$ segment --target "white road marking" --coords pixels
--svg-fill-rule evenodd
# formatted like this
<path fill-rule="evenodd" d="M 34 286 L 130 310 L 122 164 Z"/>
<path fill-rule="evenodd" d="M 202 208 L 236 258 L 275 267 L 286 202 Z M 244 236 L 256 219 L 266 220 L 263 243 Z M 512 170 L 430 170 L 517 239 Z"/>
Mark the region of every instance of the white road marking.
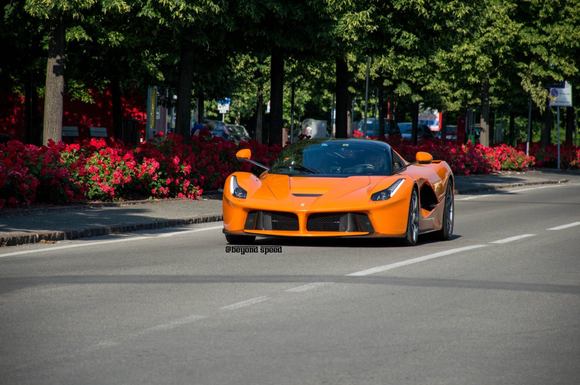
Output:
<path fill-rule="evenodd" d="M 465 201 L 480 198 L 491 196 L 493 194 L 486 194 L 484 195 L 474 195 L 461 198 L 455 198 L 456 201 Z"/>
<path fill-rule="evenodd" d="M 498 240 L 490 242 L 490 243 L 495 244 L 503 244 L 515 241 L 526 238 L 532 237 L 536 235 L 537 234 L 521 234 L 523 235 L 514 236 Z"/>
<path fill-rule="evenodd" d="M 58 246 L 50 247 L 39 249 L 35 249 L 2 254 L 1 253 L 0 258 L 14 256 L 29 254 L 68 249 L 92 246 L 118 243 L 132 241 L 142 240 L 151 238 L 152 237 L 140 236 L 139 237 L 135 237 L 120 239 L 92 242 L 77 244 Z"/>
<path fill-rule="evenodd" d="M 312 282 L 314 283 L 310 283 L 303 285 L 287 289 L 286 292 L 290 292 L 295 293 L 303 292 L 318 288 L 319 287 L 325 286 L 333 284 L 332 282 Z"/>
<path fill-rule="evenodd" d="M 190 316 L 174 320 L 170 322 L 163 324 L 157 325 L 146 329 L 140 334 L 146 334 L 152 332 L 169 330 L 188 324 L 192 323 L 199 320 L 207 318 L 206 316 L 198 315 L 192 315 Z"/>
<path fill-rule="evenodd" d="M 130 333 L 119 338 L 119 341 L 109 340 L 105 340 L 91 346 L 86 350 L 91 351 L 110 348 L 118 346 L 125 342 L 129 341 L 136 338 L 144 336 L 151 333 L 170 330 L 203 319 L 207 318 L 207 316 L 197 315 L 186 316 L 166 323 L 153 326 L 145 329 Z"/>
<path fill-rule="evenodd" d="M 128 237 L 123 239 L 107 240 L 75 244 L 50 247 L 39 249 L 34 249 L 22 251 L 0 254 L 0 258 L 22 255 L 46 252 L 62 250 L 74 248 L 95 246 L 100 245 L 112 244 L 124 242 L 136 241 L 149 239 L 169 237 L 179 235 L 204 231 L 214 230 L 223 228 L 223 226 L 214 226 L 210 227 L 207 227 L 189 230 L 167 233 L 158 234 L 147 236 Z"/>
<path fill-rule="evenodd" d="M 219 229 L 223 229 L 223 226 L 213 226 L 211 227 L 205 227 L 200 229 L 196 229 L 166 233 L 162 233 L 154 236 L 154 237 L 158 238 L 173 237 L 171 236 L 181 235 L 203 231 L 214 230 Z"/>
<path fill-rule="evenodd" d="M 580 225 L 580 222 L 574 222 L 572 223 L 571 223 L 554 227 L 550 228 L 549 228 L 546 230 L 553 231 L 561 230 L 573 227 L 578 226 Z"/>
<path fill-rule="evenodd" d="M 219 308 L 222 310 L 236 310 L 245 307 L 260 303 L 266 301 L 270 299 L 270 297 L 265 296 L 261 296 L 242 301 L 229 305 Z"/>
<path fill-rule="evenodd" d="M 89 347 L 88 350 L 90 351 L 94 351 L 96 350 L 109 348 L 114 347 L 120 345 L 120 343 L 118 342 L 113 341 L 109 340 L 105 340 L 98 343 Z"/>
<path fill-rule="evenodd" d="M 480 248 L 487 247 L 487 245 L 481 244 L 476 245 L 468 246 L 447 250 L 435 253 L 390 264 L 376 267 L 348 274 L 346 276 L 365 276 L 378 273 L 395 269 L 401 267 L 423 262 L 445 256 L 455 254 L 462 252 Z"/>

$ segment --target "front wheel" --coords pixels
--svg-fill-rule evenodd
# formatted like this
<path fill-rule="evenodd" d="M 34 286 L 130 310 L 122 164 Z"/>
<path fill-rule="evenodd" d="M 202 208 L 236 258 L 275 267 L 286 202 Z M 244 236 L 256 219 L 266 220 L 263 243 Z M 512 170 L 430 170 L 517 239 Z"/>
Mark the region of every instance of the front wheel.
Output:
<path fill-rule="evenodd" d="M 254 243 L 256 237 L 254 236 L 243 235 L 225 234 L 226 239 L 228 243 L 232 244 L 236 244 L 245 245 Z"/>
<path fill-rule="evenodd" d="M 442 228 L 437 233 L 438 238 L 442 240 L 449 240 L 453 234 L 454 222 L 454 198 L 453 187 L 451 182 L 449 182 L 446 190 L 444 210 L 442 224 Z"/>
<path fill-rule="evenodd" d="M 418 240 L 419 232 L 419 209 L 418 194 L 416 189 L 413 189 L 410 202 L 408 217 L 407 229 L 406 234 L 403 240 L 405 244 L 409 246 L 413 246 L 417 244 Z"/>

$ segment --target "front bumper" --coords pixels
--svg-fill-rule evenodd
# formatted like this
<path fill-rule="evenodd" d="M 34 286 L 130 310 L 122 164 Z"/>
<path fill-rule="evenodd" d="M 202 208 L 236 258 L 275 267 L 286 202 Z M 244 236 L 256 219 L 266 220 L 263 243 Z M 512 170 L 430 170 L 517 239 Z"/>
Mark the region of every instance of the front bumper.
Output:
<path fill-rule="evenodd" d="M 266 236 L 299 237 L 402 237 L 406 232 L 409 201 L 402 196 L 395 199 L 379 202 L 369 201 L 368 205 L 352 205 L 338 204 L 334 207 L 329 207 L 324 209 L 284 210 L 284 204 L 275 201 L 255 202 L 224 196 L 223 202 L 224 232 L 231 234 L 248 234 Z M 266 220 L 257 218 L 259 212 L 279 213 L 278 219 L 274 216 Z M 287 218 L 296 218 L 295 222 Z"/>

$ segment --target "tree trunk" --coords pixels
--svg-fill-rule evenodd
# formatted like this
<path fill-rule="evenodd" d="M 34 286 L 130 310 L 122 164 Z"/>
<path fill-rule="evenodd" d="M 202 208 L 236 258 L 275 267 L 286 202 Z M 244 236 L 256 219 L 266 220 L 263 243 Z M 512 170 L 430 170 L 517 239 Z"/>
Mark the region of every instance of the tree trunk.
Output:
<path fill-rule="evenodd" d="M 492 146 L 496 144 L 496 133 L 495 129 L 496 129 L 495 125 L 496 121 L 496 114 L 495 110 L 491 110 L 490 113 L 490 122 L 489 126 L 490 138 L 490 146 Z"/>
<path fill-rule="evenodd" d="M 508 144 L 514 146 L 512 145 L 517 145 L 516 141 L 515 124 L 515 112 L 512 107 L 510 111 L 509 120 L 509 128 Z"/>
<path fill-rule="evenodd" d="M 565 144 L 570 145 L 574 144 L 573 143 L 573 136 L 575 129 L 575 112 L 574 107 L 567 107 L 566 110 L 566 119 L 565 121 L 566 127 Z"/>
<path fill-rule="evenodd" d="M 544 148 L 551 143 L 551 134 L 553 126 L 553 116 L 551 108 L 549 105 L 548 99 L 546 102 L 546 106 L 544 114 L 544 124 L 541 131 L 541 146 Z"/>
<path fill-rule="evenodd" d="M 177 89 L 177 98 L 176 127 L 176 133 L 186 136 L 190 136 L 191 124 L 191 106 L 193 79 L 193 66 L 194 54 L 192 44 L 185 38 L 182 43 L 180 55 L 179 82 Z"/>
<path fill-rule="evenodd" d="M 336 129 L 335 138 L 347 138 L 348 120 L 348 87 L 349 79 L 348 68 L 346 60 L 343 56 L 336 59 L 336 122 L 335 120 Z"/>
<path fill-rule="evenodd" d="M 30 144 L 41 145 L 42 143 L 42 132 L 38 123 L 38 96 L 36 84 L 33 72 L 28 72 L 25 87 L 25 141 Z"/>
<path fill-rule="evenodd" d="M 256 118 L 255 136 L 255 140 L 260 143 L 264 143 L 263 132 L 263 107 L 264 103 L 263 98 L 263 89 L 262 84 L 260 81 L 258 85 L 257 95 Z"/>
<path fill-rule="evenodd" d="M 197 98 L 197 114 L 196 121 L 199 123 L 203 123 L 203 122 L 205 118 L 205 110 L 204 105 L 205 99 L 204 92 L 200 91 Z"/>
<path fill-rule="evenodd" d="M 412 121 L 412 143 L 417 146 L 418 140 L 418 123 L 419 107 L 419 103 L 417 102 L 413 102 L 412 105 L 412 113 L 411 111 L 412 117 L 411 115 Z"/>
<path fill-rule="evenodd" d="M 127 140 L 123 136 L 123 114 L 122 110 L 121 89 L 119 77 L 115 73 L 111 78 L 111 86 L 112 108 L 113 127 L 114 137 L 118 140 Z"/>
<path fill-rule="evenodd" d="M 64 72 L 65 66 L 64 61 L 65 39 L 65 28 L 62 20 L 59 20 L 57 25 L 50 35 L 52 35 L 49 44 L 49 53 L 47 63 L 44 106 L 43 137 L 43 144 L 47 144 L 50 139 L 58 143 L 62 138 L 63 103 L 64 83 Z"/>
<path fill-rule="evenodd" d="M 489 93 L 489 82 L 485 79 L 482 84 L 481 95 L 481 110 L 480 125 L 481 129 L 480 134 L 480 143 L 485 146 L 490 146 L 490 116 Z"/>
<path fill-rule="evenodd" d="M 379 77 L 379 86 L 377 94 L 378 98 L 378 112 L 379 126 L 378 135 L 379 139 L 385 138 L 385 132 L 386 134 L 385 125 L 385 103 L 384 92 L 383 79 Z"/>
<path fill-rule="evenodd" d="M 283 95 L 284 73 L 284 59 L 281 50 L 277 48 L 272 49 L 271 64 L 271 84 L 270 107 L 270 123 L 268 139 L 269 144 L 281 144 L 283 120 Z"/>

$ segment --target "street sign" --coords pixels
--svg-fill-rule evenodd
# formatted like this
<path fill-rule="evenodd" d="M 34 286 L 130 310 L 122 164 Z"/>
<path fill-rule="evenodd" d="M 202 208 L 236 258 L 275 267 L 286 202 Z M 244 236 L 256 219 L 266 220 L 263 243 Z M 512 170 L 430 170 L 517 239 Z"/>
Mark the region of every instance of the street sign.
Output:
<path fill-rule="evenodd" d="M 569 82 L 565 82 L 564 87 L 560 88 L 561 87 L 553 87 L 549 89 L 550 97 L 550 107 L 572 107 L 572 88 Z"/>
<path fill-rule="evenodd" d="M 227 98 L 228 97 L 218 100 L 218 109 L 219 113 L 225 114 L 226 113 L 229 111 L 231 103 L 231 98 Z"/>
<path fill-rule="evenodd" d="M 557 169 L 560 169 L 561 158 L 560 139 L 560 107 L 572 107 L 572 90 L 571 86 L 568 82 L 564 82 L 564 87 L 552 87 L 549 89 L 550 107 L 557 107 Z"/>

